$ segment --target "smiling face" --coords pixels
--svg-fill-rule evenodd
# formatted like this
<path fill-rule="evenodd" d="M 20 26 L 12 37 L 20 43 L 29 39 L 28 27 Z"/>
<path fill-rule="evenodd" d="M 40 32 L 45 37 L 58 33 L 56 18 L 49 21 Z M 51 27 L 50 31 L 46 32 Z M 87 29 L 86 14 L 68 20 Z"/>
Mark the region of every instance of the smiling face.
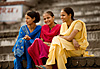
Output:
<path fill-rule="evenodd" d="M 31 25 L 35 19 L 35 18 L 32 19 L 31 17 L 26 14 L 25 16 L 26 22 L 27 25 Z"/>
<path fill-rule="evenodd" d="M 64 10 L 61 10 L 60 16 L 61 14 L 61 20 L 64 22 L 68 22 L 71 18 L 71 16 L 67 14 Z"/>
<path fill-rule="evenodd" d="M 49 14 L 48 13 L 44 13 L 43 16 L 43 17 L 45 24 L 49 25 L 53 25 L 51 24 L 54 23 L 54 15 L 53 17 Z"/>

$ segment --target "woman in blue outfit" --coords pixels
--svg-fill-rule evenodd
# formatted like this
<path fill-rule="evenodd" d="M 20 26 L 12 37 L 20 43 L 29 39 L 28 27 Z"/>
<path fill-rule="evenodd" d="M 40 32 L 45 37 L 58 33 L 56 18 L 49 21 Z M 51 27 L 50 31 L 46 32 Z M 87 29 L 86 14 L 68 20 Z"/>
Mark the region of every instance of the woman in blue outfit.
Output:
<path fill-rule="evenodd" d="M 28 53 L 27 48 L 34 42 L 35 38 L 39 38 L 40 37 L 41 27 L 40 25 L 36 25 L 36 23 L 40 21 L 40 16 L 38 12 L 34 11 L 27 11 L 25 15 L 26 23 L 26 25 L 24 25 L 20 28 L 18 37 L 16 42 L 14 46 L 12 51 L 14 52 L 14 55 L 16 59 L 15 58 L 14 65 L 14 69 L 22 69 L 23 65 L 22 67 L 22 62 L 23 58 L 26 58 L 27 62 L 27 69 L 32 69 L 32 59 Z"/>

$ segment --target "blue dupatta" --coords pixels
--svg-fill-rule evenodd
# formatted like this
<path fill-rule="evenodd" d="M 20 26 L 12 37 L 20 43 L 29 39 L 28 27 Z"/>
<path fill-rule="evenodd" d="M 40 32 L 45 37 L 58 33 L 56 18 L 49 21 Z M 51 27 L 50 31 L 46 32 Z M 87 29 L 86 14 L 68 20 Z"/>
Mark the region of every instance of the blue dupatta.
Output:
<path fill-rule="evenodd" d="M 20 57 L 24 54 L 24 47 L 25 45 L 29 45 L 29 46 L 33 43 L 35 39 L 40 37 L 41 27 L 40 25 L 36 26 L 36 27 L 33 32 L 30 33 L 29 29 L 28 29 L 27 25 L 23 25 L 20 29 L 19 31 L 19 35 L 17 40 L 12 50 L 14 53 L 14 55 L 16 55 Z M 30 40 L 26 40 L 22 38 L 26 35 L 27 35 L 31 37 L 31 39 Z M 29 42 L 26 42 L 27 41 Z"/>

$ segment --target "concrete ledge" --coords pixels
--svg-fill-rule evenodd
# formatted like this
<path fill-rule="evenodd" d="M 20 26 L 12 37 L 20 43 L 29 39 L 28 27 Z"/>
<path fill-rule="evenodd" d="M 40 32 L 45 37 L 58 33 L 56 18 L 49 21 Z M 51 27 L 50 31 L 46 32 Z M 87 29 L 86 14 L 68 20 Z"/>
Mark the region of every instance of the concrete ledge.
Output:
<path fill-rule="evenodd" d="M 5 31 L 0 31 L 0 38 L 5 38 L 12 37 L 16 37 L 18 34 L 19 30 L 3 30 Z"/>
<path fill-rule="evenodd" d="M 14 66 L 13 61 L 7 61 L 3 62 L 0 62 L 0 69 L 14 69 Z"/>
<path fill-rule="evenodd" d="M 83 69 L 88 68 L 95 68 L 93 69 L 98 68 L 100 69 L 100 57 L 70 57 L 72 58 L 68 58 L 68 64 L 67 62 L 66 67 L 70 69 L 71 68 L 75 68 L 73 69 L 78 68 L 85 68 Z"/>
<path fill-rule="evenodd" d="M 100 57 L 70 57 L 72 58 L 68 58 L 68 63 L 66 65 L 67 69 L 100 69 Z M 14 66 L 13 61 L 7 61 L 3 62 L 4 61 L 0 62 L 0 69 L 13 69 Z M 27 63 L 25 59 L 23 62 L 23 67 L 26 68 L 26 63 Z M 34 68 L 34 64 L 33 62 L 33 66 Z"/>

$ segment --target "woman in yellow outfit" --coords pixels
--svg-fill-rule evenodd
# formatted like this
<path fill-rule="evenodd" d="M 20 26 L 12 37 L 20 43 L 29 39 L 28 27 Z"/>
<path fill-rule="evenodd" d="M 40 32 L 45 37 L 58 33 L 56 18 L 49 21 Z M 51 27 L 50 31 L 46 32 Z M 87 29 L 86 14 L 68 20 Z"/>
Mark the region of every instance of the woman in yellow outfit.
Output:
<path fill-rule="evenodd" d="M 58 69 L 66 69 L 65 63 L 66 65 L 67 61 L 68 56 L 69 57 L 80 56 L 85 54 L 85 51 L 88 45 L 87 36 L 86 28 L 85 23 L 80 20 L 74 20 L 74 13 L 72 8 L 69 7 L 62 9 L 60 14 L 61 16 L 61 18 L 63 22 L 61 26 L 60 34 L 59 36 L 55 36 L 52 41 L 49 51 L 49 56 L 47 57 L 49 57 L 46 63 L 47 64 L 43 66 L 47 69 L 52 69 L 52 64 L 53 66 L 56 62 L 54 61 L 58 61 L 57 62 Z"/>

